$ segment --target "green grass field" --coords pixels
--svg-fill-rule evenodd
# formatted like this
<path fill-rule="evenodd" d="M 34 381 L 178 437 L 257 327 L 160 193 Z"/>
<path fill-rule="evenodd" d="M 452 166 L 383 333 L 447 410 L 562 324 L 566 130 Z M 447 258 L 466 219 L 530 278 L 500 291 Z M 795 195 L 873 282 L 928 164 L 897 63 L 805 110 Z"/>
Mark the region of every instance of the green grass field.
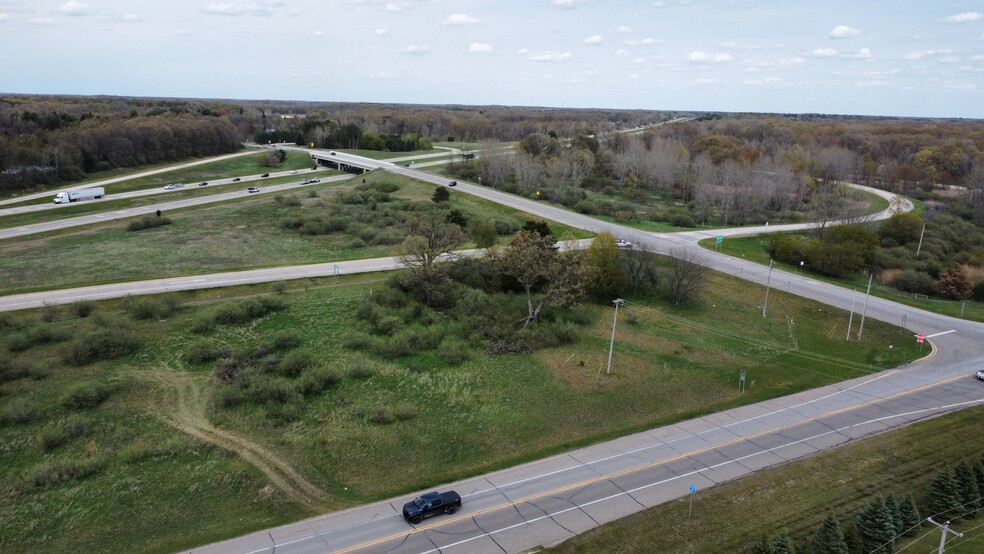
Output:
<path fill-rule="evenodd" d="M 0 241 L 0 294 L 130 280 L 208 273 L 238 269 L 324 262 L 396 255 L 403 235 L 391 230 L 389 239 L 379 234 L 356 242 L 351 230 L 322 235 L 307 235 L 281 226 L 286 218 L 322 216 L 339 195 L 363 184 L 361 178 L 339 183 L 323 183 L 279 195 L 267 195 L 167 212 L 173 224 L 146 231 L 132 232 L 125 230 L 128 220 Z M 452 193 L 451 206 L 470 216 L 477 214 L 510 222 L 518 229 L 531 216 L 464 194 Z M 400 176 L 375 171 L 365 177 L 368 183 L 389 181 L 402 187 L 393 196 L 395 200 L 428 202 L 436 187 Z M 561 238 L 586 238 L 591 233 L 555 225 L 553 231 Z M 351 209 L 366 221 L 355 226 L 368 228 L 377 215 L 353 205 Z M 105 209 L 105 203 L 80 203 L 79 209 Z M 192 187 L 186 194 L 205 194 L 208 187 Z M 138 205 L 138 199 L 128 200 L 129 206 Z M 298 175 L 279 179 L 297 180 Z M 268 179 L 263 184 L 274 183 L 278 179 Z"/>
<path fill-rule="evenodd" d="M 634 553 L 666 552 L 683 553 L 724 553 L 749 552 L 763 534 L 772 538 L 783 532 L 788 533 L 796 545 L 798 553 L 829 511 L 837 518 L 843 530 L 852 526 L 861 507 L 875 496 L 893 494 L 897 499 L 912 493 L 918 504 L 927 486 L 938 471 L 961 460 L 980 461 L 984 448 L 979 441 L 966 439 L 979 435 L 984 408 L 973 408 L 915 424 L 699 492 L 694 498 L 693 517 L 687 518 L 689 497 L 670 502 L 608 524 L 571 539 L 547 551 L 556 554 L 607 552 Z M 974 554 L 984 551 L 984 531 L 979 520 L 956 523 L 951 529 L 966 533 L 963 538 L 950 537 L 945 551 L 954 554 Z M 915 538 L 896 541 L 896 551 L 917 552 L 935 552 L 940 540 L 940 531 L 926 524 Z"/>
<path fill-rule="evenodd" d="M 571 343 L 531 353 L 490 357 L 471 344 L 461 362 L 451 366 L 426 351 L 392 359 L 366 354 L 348 344 L 365 298 L 387 287 L 384 275 L 365 275 L 176 294 L 172 305 L 157 297 L 101 302 L 87 318 L 78 318 L 79 307 L 50 307 L 3 317 L 6 351 L 0 348 L 0 495 L 0 542 L 8 552 L 50 552 L 99 550 L 165 552 L 213 541 L 331 509 L 405 493 L 635 431 L 888 368 L 920 355 L 902 329 L 870 321 L 863 343 L 841 341 L 849 314 L 776 291 L 768 320 L 758 316 L 761 288 L 714 273 L 701 304 L 685 308 L 668 306 L 653 298 L 631 298 L 621 311 L 611 375 L 605 375 L 611 319 L 611 306 L 584 305 L 578 312 L 577 336 Z M 202 352 L 223 352 L 254 357 L 262 378 L 241 392 L 217 379 L 217 361 L 203 360 Z M 285 308 L 226 324 L 231 308 L 251 298 L 268 298 Z M 82 345 L 98 343 L 109 358 L 73 366 Z M 291 355 L 309 362 L 299 376 L 279 376 Z M 444 406 L 444 418 L 424 417 L 414 408 L 423 402 Z M 327 373 L 335 377 L 302 394 L 294 389 Z M 748 392 L 739 396 L 736 385 L 740 368 L 748 368 Z M 246 463 L 243 452 L 259 452 L 259 464 Z M 114 347 L 108 337 L 131 337 L 132 341 Z M 819 361 L 813 352 L 836 357 L 844 362 Z M 442 318 L 433 317 L 433 332 L 442 333 Z M 522 300 L 500 309 L 523 308 Z"/>

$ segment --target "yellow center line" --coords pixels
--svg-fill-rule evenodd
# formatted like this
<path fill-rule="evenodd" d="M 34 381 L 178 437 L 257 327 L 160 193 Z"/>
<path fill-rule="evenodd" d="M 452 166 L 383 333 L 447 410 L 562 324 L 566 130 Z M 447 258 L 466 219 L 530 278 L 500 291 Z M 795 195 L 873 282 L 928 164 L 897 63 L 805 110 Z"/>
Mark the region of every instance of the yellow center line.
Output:
<path fill-rule="evenodd" d="M 415 528 L 411 531 L 398 533 L 335 551 L 336 554 L 344 554 L 363 549 L 382 543 L 403 538 L 432 529 L 472 518 L 484 514 L 530 502 L 544 497 L 551 496 L 575 489 L 669 463 L 692 456 L 719 449 L 744 441 L 750 440 L 824 418 L 859 409 L 873 404 L 916 393 L 937 386 L 965 378 L 961 375 L 925 385 L 917 388 L 896 393 L 886 397 L 869 400 L 859 404 L 834 410 L 793 423 L 779 426 L 749 435 L 736 437 L 727 441 L 684 453 L 637 465 L 632 467 L 598 476 L 572 484 L 511 501 L 470 513 Z"/>

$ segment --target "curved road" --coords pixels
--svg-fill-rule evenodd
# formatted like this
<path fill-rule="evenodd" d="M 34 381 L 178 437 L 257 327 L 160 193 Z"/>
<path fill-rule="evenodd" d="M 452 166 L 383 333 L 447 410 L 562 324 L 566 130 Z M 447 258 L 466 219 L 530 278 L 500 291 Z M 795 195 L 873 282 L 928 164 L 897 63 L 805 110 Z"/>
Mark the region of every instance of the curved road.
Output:
<path fill-rule="evenodd" d="M 452 516 L 439 516 L 414 527 L 399 518 L 399 508 L 411 495 L 357 507 L 203 547 L 194 552 L 433 552 L 522 552 L 540 545 L 556 543 L 593 527 L 668 500 L 687 496 L 690 482 L 699 489 L 899 425 L 955 409 L 984 404 L 984 386 L 973 377 L 972 370 L 984 366 L 984 325 L 925 312 L 872 297 L 865 316 L 900 324 L 931 339 L 932 355 L 908 366 L 708 416 L 622 438 L 498 472 L 437 487 L 456 489 L 464 498 L 463 510 Z M 750 234 L 755 228 L 675 234 L 648 234 L 462 182 L 457 190 L 503 203 L 536 215 L 597 232 L 608 231 L 663 253 L 695 251 L 709 267 L 764 284 L 769 270 L 758 265 L 698 248 L 696 240 L 717 234 Z M 153 287 L 198 288 L 393 268 L 393 258 L 295 267 L 240 272 L 91 288 L 85 293 L 105 297 L 156 291 Z M 860 294 L 799 275 L 773 269 L 770 282 L 774 286 L 845 309 L 860 298 Z M 21 309 L 14 304 L 47 297 L 48 302 L 70 301 L 73 291 L 54 291 L 29 299 L 27 294 L 0 298 L 0 309 Z M 438 184 L 447 184 L 447 179 L 380 162 L 381 167 Z M 106 288 L 135 285 L 137 292 L 124 293 Z"/>

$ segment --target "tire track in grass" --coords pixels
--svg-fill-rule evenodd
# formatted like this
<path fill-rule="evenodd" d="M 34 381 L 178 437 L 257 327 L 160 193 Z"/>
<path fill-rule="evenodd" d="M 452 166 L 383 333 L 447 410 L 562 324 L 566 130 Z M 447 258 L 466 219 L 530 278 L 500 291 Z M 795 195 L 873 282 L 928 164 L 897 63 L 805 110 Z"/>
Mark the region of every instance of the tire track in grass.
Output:
<path fill-rule="evenodd" d="M 228 431 L 217 428 L 208 422 L 205 412 L 205 401 L 202 397 L 202 388 L 193 376 L 171 369 L 165 365 L 166 369 L 148 374 L 150 378 L 175 396 L 171 411 L 153 414 L 169 425 L 202 441 L 233 452 L 252 465 L 270 480 L 271 484 L 283 492 L 289 499 L 314 512 L 323 512 L 330 504 L 330 496 L 309 482 L 281 457 L 261 445 Z"/>

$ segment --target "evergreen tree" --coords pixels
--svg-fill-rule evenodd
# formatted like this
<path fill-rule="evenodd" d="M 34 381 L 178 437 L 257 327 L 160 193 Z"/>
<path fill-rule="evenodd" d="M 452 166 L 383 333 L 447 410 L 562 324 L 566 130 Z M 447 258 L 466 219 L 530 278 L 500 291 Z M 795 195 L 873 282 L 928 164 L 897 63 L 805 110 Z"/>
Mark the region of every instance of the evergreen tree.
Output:
<path fill-rule="evenodd" d="M 883 552 L 889 554 L 894 553 L 894 542 L 895 532 L 891 514 L 886 510 L 884 500 L 880 497 L 876 497 L 860 511 L 857 517 L 857 527 L 864 546 L 864 552 L 871 552 L 877 549 L 879 553 Z"/>
<path fill-rule="evenodd" d="M 896 536 L 901 535 L 904 529 L 902 519 L 901 512 L 898 504 L 892 495 L 889 495 L 885 501 L 885 507 L 892 519 L 894 532 Z"/>
<path fill-rule="evenodd" d="M 450 192 L 446 188 L 442 187 L 437 187 L 434 192 L 432 196 L 432 201 L 436 203 L 447 202 L 450 198 Z"/>
<path fill-rule="evenodd" d="M 851 554 L 863 554 L 863 542 L 855 525 L 850 525 L 844 533 L 845 541 Z"/>
<path fill-rule="evenodd" d="M 959 514 L 959 507 L 960 503 L 957 490 L 956 484 L 951 471 L 949 469 L 945 469 L 938 474 L 931 483 L 926 495 L 926 507 L 930 514 L 946 520 L 954 517 Z"/>
<path fill-rule="evenodd" d="M 772 550 L 773 554 L 795 554 L 795 550 L 789 538 L 786 534 L 781 534 L 775 538 L 772 543 Z"/>
<path fill-rule="evenodd" d="M 774 554 L 772 547 L 767 536 L 766 535 L 762 535 L 759 542 L 753 546 L 751 550 L 751 554 Z"/>
<path fill-rule="evenodd" d="M 906 536 L 914 536 L 918 531 L 922 518 L 921 518 L 912 495 L 908 495 L 900 501 L 899 507 L 902 520 L 902 530 Z"/>
<path fill-rule="evenodd" d="M 844 535 L 840 528 L 839 523 L 833 515 L 828 513 L 820 528 L 814 534 L 811 541 L 817 554 L 850 554 Z"/>
<path fill-rule="evenodd" d="M 984 455 L 982 455 L 981 460 L 977 463 L 973 464 L 973 468 L 977 482 L 979 490 L 984 491 Z"/>
<path fill-rule="evenodd" d="M 975 519 L 981 507 L 981 495 L 974 472 L 966 462 L 962 461 L 954 468 L 954 479 L 957 489 L 958 500 L 961 505 L 961 509 L 960 513 L 964 513 L 963 519 Z"/>

